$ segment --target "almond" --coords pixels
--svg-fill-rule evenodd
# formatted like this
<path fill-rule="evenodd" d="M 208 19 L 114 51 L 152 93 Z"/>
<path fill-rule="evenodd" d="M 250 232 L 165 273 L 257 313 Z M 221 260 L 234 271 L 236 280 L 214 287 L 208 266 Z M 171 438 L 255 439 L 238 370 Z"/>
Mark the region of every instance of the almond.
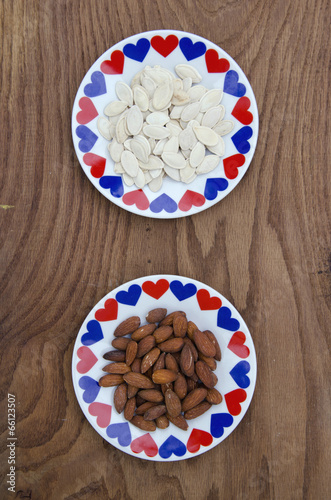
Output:
<path fill-rule="evenodd" d="M 198 359 L 198 352 L 194 344 L 190 338 L 186 337 L 185 336 L 184 341 L 187 345 L 188 344 L 192 352 L 194 361 L 196 362 Z"/>
<path fill-rule="evenodd" d="M 125 351 L 129 342 L 130 342 L 130 339 L 126 337 L 119 337 L 112 340 L 111 344 L 114 348 Z"/>
<path fill-rule="evenodd" d="M 209 403 L 214 404 L 219 404 L 222 402 L 223 398 L 219 391 L 215 388 L 211 388 L 213 389 L 208 389 L 206 399 Z"/>
<path fill-rule="evenodd" d="M 155 389 L 146 389 L 139 391 L 139 393 L 140 397 L 147 401 L 154 402 L 158 403 L 163 401 L 164 398 L 162 393 L 159 391 Z"/>
<path fill-rule="evenodd" d="M 124 374 L 130 371 L 132 369 L 123 362 L 115 362 L 107 365 L 103 368 L 103 371 L 110 373 L 117 374 Z"/>
<path fill-rule="evenodd" d="M 158 370 L 153 373 L 152 378 L 153 382 L 157 384 L 164 384 L 172 382 L 177 379 L 177 373 L 167 369 L 160 369 L 162 370 Z"/>
<path fill-rule="evenodd" d="M 161 417 L 156 418 L 155 422 L 157 427 L 161 429 L 164 429 L 168 427 L 169 425 L 169 421 L 165 414 L 160 416 Z"/>
<path fill-rule="evenodd" d="M 114 393 L 114 405 L 116 410 L 119 414 L 123 411 L 127 401 L 127 384 L 123 383 L 119 385 L 118 386 Z"/>
<path fill-rule="evenodd" d="M 130 422 L 134 425 L 143 430 L 148 432 L 152 432 L 156 430 L 156 426 L 154 422 L 152 421 L 148 421 L 143 418 L 143 416 L 137 415 L 135 415 L 131 420 Z"/>
<path fill-rule="evenodd" d="M 163 396 L 168 389 L 174 390 L 173 389 L 173 384 L 172 382 L 168 382 L 170 383 L 161 384 L 161 390 L 163 394 Z"/>
<path fill-rule="evenodd" d="M 190 321 L 188 321 L 187 328 L 187 334 L 190 340 L 193 340 L 193 334 L 195 330 L 198 330 L 198 328 L 194 322 Z"/>
<path fill-rule="evenodd" d="M 215 358 L 213 358 L 205 356 L 200 352 L 199 353 L 199 359 L 207 364 L 211 371 L 212 369 L 212 371 L 216 370 L 217 366 L 217 364 Z"/>
<path fill-rule="evenodd" d="M 186 335 L 187 327 L 187 320 L 185 316 L 183 315 L 178 315 L 174 317 L 173 324 L 173 328 L 175 337 L 182 337 L 182 338 Z"/>
<path fill-rule="evenodd" d="M 157 360 L 159 356 L 161 351 L 156 347 L 155 347 L 144 356 L 141 363 L 141 373 L 144 373 L 152 367 Z"/>
<path fill-rule="evenodd" d="M 128 400 L 125 405 L 124 410 L 124 418 L 129 421 L 133 418 L 135 412 L 136 406 L 136 399 L 137 398 L 133 397 L 129 399 Z"/>
<path fill-rule="evenodd" d="M 143 418 L 146 420 L 154 420 L 162 415 L 166 413 L 166 406 L 164 405 L 156 405 L 151 408 L 144 413 Z"/>
<path fill-rule="evenodd" d="M 214 378 L 213 377 L 213 373 L 207 364 L 203 361 L 199 360 L 195 365 L 195 370 L 197 375 L 203 384 L 208 388 L 213 388 L 215 384 Z"/>
<path fill-rule="evenodd" d="M 165 359 L 166 353 L 164 352 L 162 353 L 161 353 L 156 362 L 153 366 L 153 372 L 155 372 L 157 370 L 165 368 Z"/>
<path fill-rule="evenodd" d="M 136 373 L 131 371 L 123 375 L 123 379 L 129 384 L 139 388 L 146 389 L 153 388 L 154 386 L 153 382 L 146 376 L 140 373 Z"/>
<path fill-rule="evenodd" d="M 209 339 L 213 343 L 214 347 L 215 345 L 216 353 L 214 357 L 217 361 L 221 361 L 221 356 L 222 358 L 220 347 L 215 335 L 210 330 L 206 330 L 202 333 L 205 333 Z"/>
<path fill-rule="evenodd" d="M 139 358 L 135 358 L 135 359 L 131 365 L 131 370 L 136 373 L 140 373 L 141 371 L 141 359 Z"/>
<path fill-rule="evenodd" d="M 138 344 L 138 348 L 137 355 L 138 358 L 142 357 L 146 354 L 153 348 L 155 347 L 156 342 L 154 336 L 150 335 L 141 340 Z"/>
<path fill-rule="evenodd" d="M 126 353 L 126 364 L 130 366 L 133 362 L 136 357 L 138 348 L 138 344 L 134 340 L 130 340 L 127 346 Z"/>
<path fill-rule="evenodd" d="M 129 318 L 120 323 L 116 328 L 114 332 L 114 336 L 117 337 L 122 337 L 129 334 L 133 333 L 140 325 L 140 318 L 137 316 L 133 316 Z"/>
<path fill-rule="evenodd" d="M 182 338 L 173 338 L 159 344 L 159 347 L 162 351 L 167 352 L 173 353 L 181 350 L 184 344 L 184 342 Z"/>
<path fill-rule="evenodd" d="M 198 417 L 210 409 L 211 405 L 211 404 L 206 401 L 205 401 L 188 410 L 184 412 L 184 418 L 188 420 L 190 419 L 194 419 Z"/>
<path fill-rule="evenodd" d="M 216 353 L 216 349 L 214 345 L 205 333 L 201 332 L 200 330 L 196 330 L 193 334 L 193 339 L 196 346 L 198 350 L 199 351 L 203 354 L 208 357 L 214 357 Z"/>
<path fill-rule="evenodd" d="M 170 422 L 179 428 L 186 431 L 188 428 L 188 424 L 187 424 L 186 420 L 182 414 L 180 414 L 176 417 L 172 417 L 168 414 L 166 414 L 166 416 Z"/>
<path fill-rule="evenodd" d="M 158 323 L 164 319 L 167 313 L 167 309 L 163 308 L 157 308 L 150 311 L 149 312 L 146 317 L 146 321 L 149 323 Z"/>
<path fill-rule="evenodd" d="M 135 413 L 138 415 L 143 415 L 151 408 L 157 405 L 158 404 L 153 402 L 147 401 L 141 404 L 141 405 L 137 407 Z"/>
<path fill-rule="evenodd" d="M 167 413 L 172 417 L 177 417 L 181 412 L 181 402 L 179 398 L 175 392 L 170 389 L 168 389 L 165 394 L 164 397 L 167 410 Z"/>
<path fill-rule="evenodd" d="M 165 341 L 171 336 L 173 332 L 173 328 L 170 326 L 161 326 L 154 331 L 153 336 L 154 336 L 157 343 L 160 343 Z"/>
<path fill-rule="evenodd" d="M 206 398 L 207 394 L 207 389 L 203 388 L 196 388 L 189 393 L 182 402 L 182 411 L 186 411 L 194 407 L 200 403 Z"/>
<path fill-rule="evenodd" d="M 139 341 L 145 337 L 152 334 L 156 328 L 158 326 L 155 324 L 149 324 L 142 326 L 133 332 L 131 336 L 131 339 L 138 342 Z"/>
<path fill-rule="evenodd" d="M 135 387 L 130 384 L 126 384 L 128 385 L 128 394 L 127 394 L 129 399 L 134 397 L 134 395 L 135 397 L 137 393 L 139 389 L 140 388 Z"/>
<path fill-rule="evenodd" d="M 195 389 L 197 388 L 197 381 L 193 380 L 191 377 L 187 377 L 186 379 L 187 385 L 187 392 L 189 393 Z"/>
<path fill-rule="evenodd" d="M 112 350 L 114 351 L 110 351 L 104 354 L 103 357 L 105 360 L 119 362 L 124 362 L 125 360 L 125 351 L 119 350 Z"/>
<path fill-rule="evenodd" d="M 167 369 L 176 372 L 174 373 L 178 373 L 179 371 L 179 367 L 177 362 L 175 358 L 171 353 L 167 353 L 165 357 L 165 365 Z"/>
<path fill-rule="evenodd" d="M 99 382 L 99 386 L 104 387 L 111 387 L 116 386 L 122 383 L 123 383 L 123 375 L 115 374 L 108 374 L 100 378 Z"/>
<path fill-rule="evenodd" d="M 180 360 L 180 364 L 182 372 L 186 375 L 190 377 L 193 375 L 194 371 L 194 361 L 192 351 L 188 344 L 185 344 L 181 352 Z"/>
<path fill-rule="evenodd" d="M 176 316 L 178 315 L 182 315 L 186 316 L 185 312 L 181 311 L 174 311 L 168 315 L 160 322 L 160 326 L 166 325 L 171 326 L 173 325 L 173 321 Z"/>
<path fill-rule="evenodd" d="M 180 399 L 184 399 L 187 394 L 187 383 L 185 377 L 180 373 L 174 383 L 174 390 L 177 395 Z"/>

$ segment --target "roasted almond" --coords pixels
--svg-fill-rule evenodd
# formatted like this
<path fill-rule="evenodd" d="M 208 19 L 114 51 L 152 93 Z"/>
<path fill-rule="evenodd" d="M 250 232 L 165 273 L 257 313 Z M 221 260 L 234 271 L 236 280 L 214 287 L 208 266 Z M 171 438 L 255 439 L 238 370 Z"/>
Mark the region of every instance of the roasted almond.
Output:
<path fill-rule="evenodd" d="M 117 337 L 122 337 L 126 335 L 130 334 L 137 330 L 140 325 L 140 318 L 137 316 L 133 316 L 129 318 L 120 323 L 116 328 L 114 332 L 114 336 Z"/>
<path fill-rule="evenodd" d="M 138 342 L 139 341 L 145 337 L 152 334 L 155 330 L 157 326 L 156 324 L 149 324 L 142 326 L 132 333 L 131 338 L 133 340 Z"/>
<path fill-rule="evenodd" d="M 182 315 L 186 316 L 186 313 L 182 311 L 174 311 L 165 317 L 159 324 L 161 326 L 165 325 L 170 326 L 172 326 L 174 318 L 178 315 Z"/>
<path fill-rule="evenodd" d="M 207 364 L 209 368 L 213 371 L 216 370 L 217 366 L 217 364 L 215 358 L 208 357 L 203 355 L 200 351 L 199 353 L 199 359 Z"/>
<path fill-rule="evenodd" d="M 129 421 L 133 418 L 135 412 L 136 406 L 136 399 L 137 398 L 133 397 L 129 399 L 128 399 L 125 405 L 124 410 L 124 418 Z"/>
<path fill-rule="evenodd" d="M 123 375 L 115 374 L 108 374 L 100 378 L 99 382 L 99 386 L 104 387 L 113 387 L 123 383 Z"/>
<path fill-rule="evenodd" d="M 153 366 L 153 372 L 155 372 L 157 370 L 165 368 L 165 358 L 166 354 L 164 351 L 163 354 L 162 352 Z"/>
<path fill-rule="evenodd" d="M 220 361 L 221 361 L 222 354 L 221 356 L 221 350 L 218 342 L 214 333 L 209 330 L 206 330 L 202 333 L 205 333 L 209 339 L 213 344 L 215 346 L 216 352 L 215 357 L 214 355 L 215 360 Z"/>
<path fill-rule="evenodd" d="M 134 397 L 134 395 L 135 397 L 138 391 L 140 389 L 129 384 L 127 384 L 128 386 L 128 392 L 127 394 L 129 399 Z"/>
<path fill-rule="evenodd" d="M 186 411 L 194 407 L 200 403 L 206 398 L 207 394 L 207 389 L 203 388 L 196 388 L 189 393 L 182 402 L 182 411 Z"/>
<path fill-rule="evenodd" d="M 164 429 L 168 427 L 169 425 L 169 421 L 165 414 L 160 416 L 161 417 L 156 418 L 155 422 L 157 427 L 161 429 Z"/>
<path fill-rule="evenodd" d="M 152 367 L 157 360 L 159 356 L 161 351 L 156 347 L 155 347 L 146 354 L 145 355 L 142 360 L 141 365 L 141 373 L 144 373 Z"/>
<path fill-rule="evenodd" d="M 179 371 L 179 367 L 177 362 L 175 358 L 172 353 L 167 353 L 165 357 L 165 363 L 166 369 L 170 370 L 176 373 L 180 372 Z"/>
<path fill-rule="evenodd" d="M 132 364 L 136 357 L 138 348 L 138 344 L 134 340 L 130 340 L 127 346 L 126 353 L 126 364 L 130 366 Z"/>
<path fill-rule="evenodd" d="M 151 408 L 157 405 L 158 403 L 147 401 L 144 400 L 144 403 L 143 403 L 137 407 L 135 413 L 138 415 L 144 415 L 146 411 L 147 411 Z"/>
<path fill-rule="evenodd" d="M 186 421 L 186 420 L 182 414 L 180 414 L 176 417 L 171 417 L 171 415 L 167 414 L 166 415 L 166 416 L 170 422 L 179 428 L 186 431 L 188 429 L 188 425 Z"/>
<path fill-rule="evenodd" d="M 213 376 L 213 373 L 207 364 L 203 361 L 199 360 L 195 365 L 195 370 L 197 375 L 203 384 L 208 388 L 213 388 L 215 384 Z"/>
<path fill-rule="evenodd" d="M 111 344 L 114 348 L 125 351 L 129 342 L 130 342 L 130 338 L 124 337 L 119 337 L 112 340 Z"/>
<path fill-rule="evenodd" d="M 154 331 L 153 336 L 154 336 L 157 343 L 160 343 L 165 341 L 171 336 L 173 332 L 173 328 L 170 326 L 161 326 Z"/>
<path fill-rule="evenodd" d="M 197 388 L 197 381 L 192 379 L 191 377 L 187 377 L 186 379 L 187 385 L 187 392 L 189 393 L 195 389 Z"/>
<path fill-rule="evenodd" d="M 177 395 L 180 399 L 184 399 L 186 397 L 187 393 L 187 383 L 185 378 L 181 373 L 179 374 L 178 374 L 177 378 L 174 383 L 174 390 Z"/>
<path fill-rule="evenodd" d="M 157 308 L 150 311 L 149 312 L 146 317 L 146 321 L 149 323 L 158 323 L 164 319 L 167 314 L 167 309 L 163 308 Z"/>
<path fill-rule="evenodd" d="M 194 361 L 192 351 L 189 345 L 188 344 L 184 344 L 184 346 L 181 351 L 180 362 L 181 369 L 183 373 L 187 376 L 191 377 L 193 375 L 194 371 Z"/>
<path fill-rule="evenodd" d="M 162 369 L 155 371 L 152 376 L 152 379 L 154 383 L 159 384 L 165 384 L 173 382 L 177 377 L 177 373 L 167 369 Z"/>
<path fill-rule="evenodd" d="M 163 394 L 159 391 L 155 389 L 145 389 L 138 392 L 139 396 L 145 400 L 148 401 L 159 403 L 163 401 L 164 399 Z"/>
<path fill-rule="evenodd" d="M 184 341 L 190 348 L 192 352 L 194 361 L 196 362 L 198 359 L 198 352 L 194 344 L 190 338 L 186 337 L 185 336 Z"/>
<path fill-rule="evenodd" d="M 162 415 L 166 413 L 166 406 L 164 405 L 156 405 L 151 408 L 144 413 L 143 418 L 146 420 L 154 420 Z"/>
<path fill-rule="evenodd" d="M 206 401 L 204 401 L 192 408 L 184 412 L 184 418 L 188 420 L 197 418 L 211 408 L 211 404 Z"/>
<path fill-rule="evenodd" d="M 114 362 L 107 365 L 103 368 L 103 371 L 110 373 L 117 374 L 124 374 L 130 371 L 132 369 L 123 362 Z"/>
<path fill-rule="evenodd" d="M 203 354 L 208 357 L 214 357 L 216 353 L 216 349 L 214 345 L 205 333 L 204 333 L 199 330 L 195 330 L 193 334 L 193 339 L 196 346 L 198 350 L 199 351 Z"/>
<path fill-rule="evenodd" d="M 113 350 L 104 354 L 103 357 L 105 360 L 119 362 L 124 362 L 125 360 L 126 355 L 125 351 L 119 350 Z"/>
<path fill-rule="evenodd" d="M 155 339 L 153 335 L 149 335 L 141 340 L 138 344 L 138 348 L 137 355 L 138 358 L 142 357 L 146 354 L 153 348 L 154 348 L 156 343 Z"/>
<path fill-rule="evenodd" d="M 148 421 L 143 418 L 143 416 L 137 415 L 135 415 L 131 420 L 130 422 L 142 430 L 149 432 L 152 432 L 156 430 L 156 424 L 152 421 Z"/>
<path fill-rule="evenodd" d="M 223 399 L 222 395 L 220 393 L 216 388 L 211 388 L 213 389 L 208 389 L 206 399 L 209 403 L 214 404 L 216 405 L 221 403 Z"/>
<path fill-rule="evenodd" d="M 172 417 L 177 417 L 181 412 L 181 402 L 179 398 L 175 392 L 170 389 L 168 389 L 165 393 L 164 397 L 167 410 L 167 413 Z"/>
<path fill-rule="evenodd" d="M 154 387 L 154 385 L 152 381 L 146 376 L 140 373 L 136 373 L 131 371 L 123 375 L 123 379 L 129 384 L 139 388 L 145 389 L 149 389 Z"/>
<path fill-rule="evenodd" d="M 181 350 L 184 344 L 184 342 L 182 338 L 173 338 L 159 344 L 159 349 L 160 347 L 161 351 L 173 353 Z"/>
<path fill-rule="evenodd" d="M 188 321 L 187 328 L 187 334 L 190 340 L 193 340 L 193 334 L 195 330 L 199 330 L 198 329 L 197 325 L 193 322 L 192 321 Z"/>
<path fill-rule="evenodd" d="M 178 315 L 174 317 L 173 324 L 173 328 L 175 337 L 181 337 L 181 338 L 185 337 L 187 330 L 187 320 L 185 316 L 183 315 Z"/>
<path fill-rule="evenodd" d="M 122 383 L 115 389 L 114 396 L 114 404 L 115 408 L 118 413 L 122 413 L 126 404 L 127 400 L 127 385 L 126 383 Z"/>
<path fill-rule="evenodd" d="M 133 372 L 140 373 L 141 371 L 141 359 L 139 358 L 135 358 L 135 359 L 131 365 L 131 369 Z"/>

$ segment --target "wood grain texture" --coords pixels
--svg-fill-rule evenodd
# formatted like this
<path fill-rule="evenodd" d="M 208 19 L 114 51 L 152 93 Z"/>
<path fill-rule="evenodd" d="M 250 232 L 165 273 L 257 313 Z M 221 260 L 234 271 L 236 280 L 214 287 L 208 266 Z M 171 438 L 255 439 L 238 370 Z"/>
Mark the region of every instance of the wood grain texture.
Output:
<path fill-rule="evenodd" d="M 129 0 L 56 0 L 3 0 L 0 4 L 1 103 L 0 264 L 1 372 L 0 411 L 1 498 L 16 497 L 7 491 L 8 457 L 6 411 L 8 392 L 17 395 L 17 498 L 82 500 L 171 499 L 325 499 L 331 496 L 329 472 L 330 454 L 330 307 L 331 303 L 330 174 L 330 3 L 326 0 L 258 0 L 246 1 L 169 0 L 152 2 Z M 194 216 L 173 221 L 148 219 L 125 212 L 100 195 L 85 176 L 76 159 L 71 138 L 71 112 L 75 94 L 86 71 L 105 50 L 123 38 L 142 31 L 163 28 L 185 30 L 206 37 L 222 47 L 238 62 L 253 86 L 260 114 L 260 133 L 256 155 L 246 175 L 233 192 L 220 203 Z M 241 313 L 252 333 L 258 357 L 258 380 L 252 405 L 238 428 L 219 446 L 198 457 L 176 463 L 152 463 L 128 456 L 103 441 L 86 421 L 75 398 L 71 380 L 71 356 L 76 335 L 89 310 L 111 289 L 136 277 L 159 273 L 179 274 L 201 280 L 225 295 Z"/>

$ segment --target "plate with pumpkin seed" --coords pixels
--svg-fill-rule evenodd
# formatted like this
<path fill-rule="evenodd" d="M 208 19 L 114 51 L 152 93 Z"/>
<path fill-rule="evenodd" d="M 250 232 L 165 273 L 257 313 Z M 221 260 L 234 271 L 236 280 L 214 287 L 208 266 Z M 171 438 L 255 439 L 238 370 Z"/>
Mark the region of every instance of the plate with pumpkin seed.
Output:
<path fill-rule="evenodd" d="M 138 458 L 157 461 L 175 461 L 191 458 L 212 449 L 233 432 L 248 410 L 253 396 L 256 379 L 256 358 L 253 340 L 244 321 L 236 309 L 217 291 L 207 285 L 192 279 L 174 275 L 153 275 L 130 281 L 113 290 L 94 307 L 82 324 L 75 343 L 72 360 L 73 385 L 78 402 L 86 418 L 102 438 L 120 450 Z"/>
<path fill-rule="evenodd" d="M 258 111 L 253 91 L 243 71 L 231 57 L 214 43 L 194 34 L 170 30 L 159 30 L 137 34 L 121 41 L 105 52 L 86 73 L 77 92 L 72 111 L 72 133 L 74 146 L 79 163 L 94 186 L 108 199 L 125 210 L 144 216 L 156 218 L 176 218 L 191 215 L 206 209 L 223 199 L 241 181 L 252 160 L 258 139 Z"/>

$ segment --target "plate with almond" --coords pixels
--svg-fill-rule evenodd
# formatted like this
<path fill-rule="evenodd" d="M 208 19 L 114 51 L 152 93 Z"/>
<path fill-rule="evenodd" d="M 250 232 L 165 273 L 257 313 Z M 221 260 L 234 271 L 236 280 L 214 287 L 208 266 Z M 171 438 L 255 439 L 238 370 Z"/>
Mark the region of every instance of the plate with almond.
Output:
<path fill-rule="evenodd" d="M 194 214 L 208 208 L 226 197 L 240 181 L 251 163 L 256 147 L 258 135 L 258 111 L 253 91 L 245 74 L 235 61 L 223 50 L 212 42 L 194 34 L 171 30 L 160 30 L 141 33 L 122 40 L 100 56 L 87 72 L 80 85 L 74 102 L 72 114 L 72 136 L 77 157 L 85 173 L 94 186 L 111 201 L 124 209 L 144 216 L 158 218 L 176 218 Z"/>
<path fill-rule="evenodd" d="M 142 459 L 158 461 L 173 461 L 191 458 L 207 451 L 223 441 L 238 425 L 247 411 L 252 400 L 256 379 L 256 358 L 253 340 L 244 321 L 236 309 L 217 291 L 207 285 L 192 279 L 174 275 L 154 275 L 133 280 L 111 291 L 91 311 L 83 323 L 76 339 L 72 360 L 72 377 L 77 400 L 86 418 L 103 439 L 124 452 Z"/>

